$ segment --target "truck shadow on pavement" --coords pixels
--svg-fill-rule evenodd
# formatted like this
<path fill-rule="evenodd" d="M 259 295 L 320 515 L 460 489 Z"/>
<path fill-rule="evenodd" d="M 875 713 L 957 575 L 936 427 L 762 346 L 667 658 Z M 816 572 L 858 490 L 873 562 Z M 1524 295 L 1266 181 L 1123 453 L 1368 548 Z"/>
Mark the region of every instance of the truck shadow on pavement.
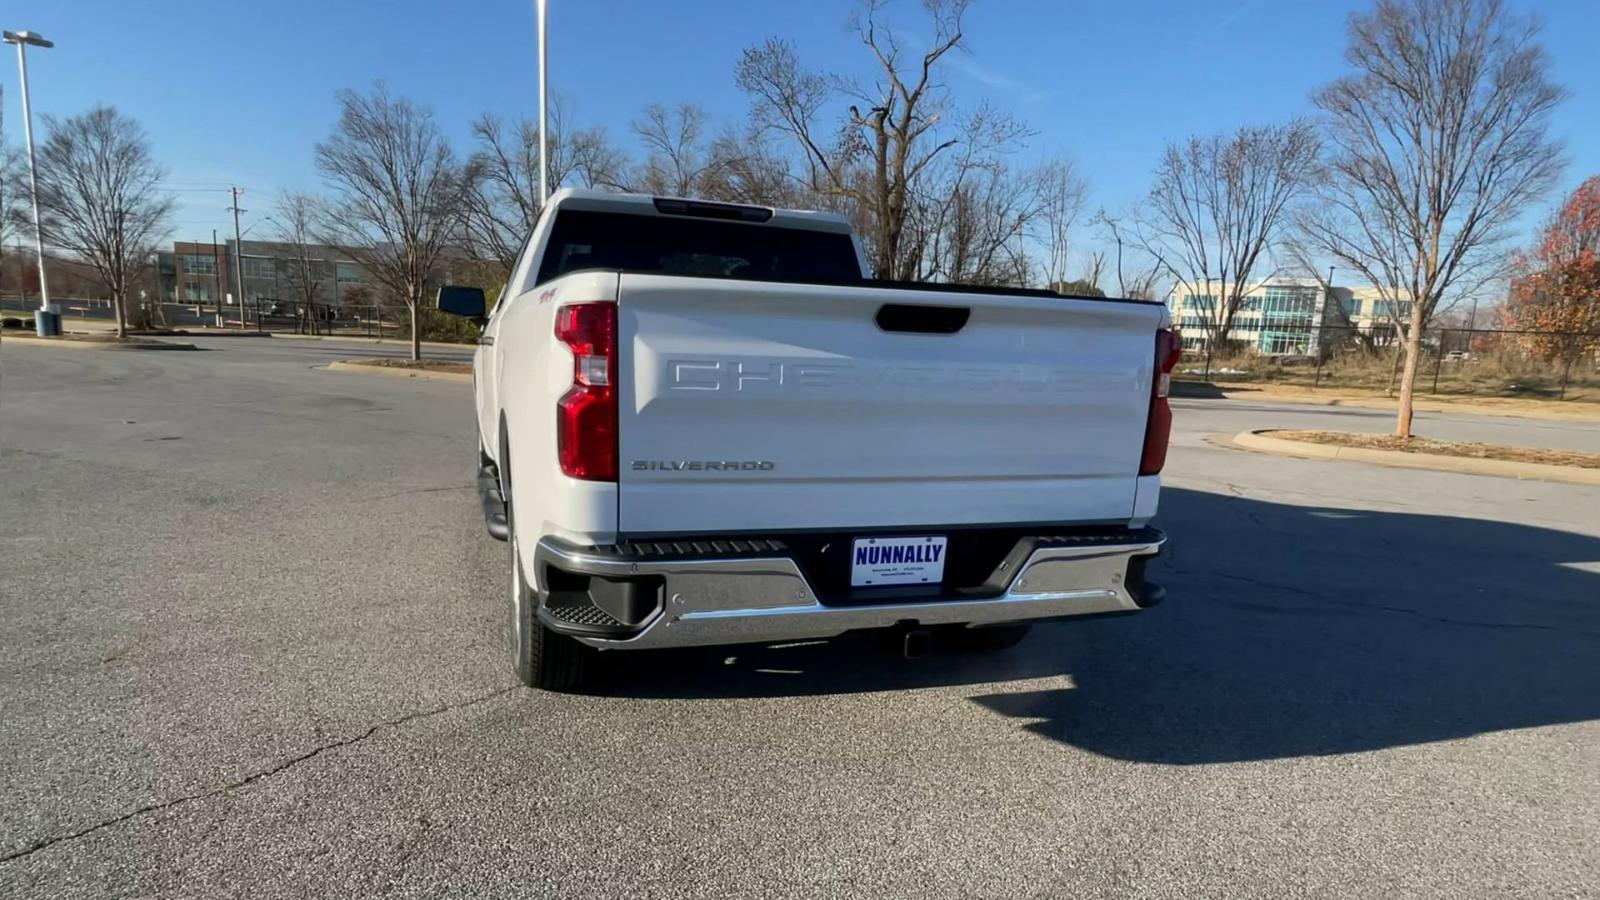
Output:
<path fill-rule="evenodd" d="M 1465 518 L 1276 504 L 1247 498 L 1168 488 L 1163 494 L 1160 523 L 1172 536 L 1156 577 L 1170 588 L 1166 604 L 1135 617 L 1042 625 L 1017 649 L 989 656 L 957 655 L 905 661 L 863 639 L 785 648 L 739 648 L 628 659 L 598 692 L 641 697 L 718 697 L 806 695 L 981 684 L 973 701 L 1040 736 L 1111 758 L 1169 764 L 1204 764 L 1358 752 L 1461 738 L 1484 732 L 1600 719 L 1600 538 L 1530 526 Z"/>

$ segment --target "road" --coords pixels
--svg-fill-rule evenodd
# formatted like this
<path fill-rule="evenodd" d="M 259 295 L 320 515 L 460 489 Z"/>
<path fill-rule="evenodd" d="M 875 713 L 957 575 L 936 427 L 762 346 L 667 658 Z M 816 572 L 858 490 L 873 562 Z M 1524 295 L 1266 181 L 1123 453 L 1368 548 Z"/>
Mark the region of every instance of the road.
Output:
<path fill-rule="evenodd" d="M 1386 428 L 1381 412 L 1183 399 L 1159 519 L 1174 537 L 1158 569 L 1169 600 L 1139 617 L 1045 626 L 1008 654 L 902 660 L 865 641 L 626 657 L 592 696 L 541 695 L 514 687 L 501 648 L 507 551 L 484 536 L 471 480 L 470 397 L 464 385 L 317 370 L 326 360 L 399 348 L 265 339 L 199 338 L 205 352 L 103 352 L 7 345 L 0 357 L 0 723 L 0 897 L 580 896 L 585 897 L 1600 897 L 1600 489 L 1264 456 L 1215 446 L 1207 438 L 1255 426 Z M 1595 448 L 1597 425 L 1421 415 L 1423 434 Z"/>

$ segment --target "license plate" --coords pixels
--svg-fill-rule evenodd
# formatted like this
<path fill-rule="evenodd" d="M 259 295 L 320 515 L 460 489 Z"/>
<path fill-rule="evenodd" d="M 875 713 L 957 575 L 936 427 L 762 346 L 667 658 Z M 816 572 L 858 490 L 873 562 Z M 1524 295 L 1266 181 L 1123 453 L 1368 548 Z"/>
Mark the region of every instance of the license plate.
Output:
<path fill-rule="evenodd" d="M 857 587 L 907 584 L 936 583 L 942 581 L 947 537 L 919 537 L 866 538 L 854 540 L 852 558 L 851 585 Z"/>

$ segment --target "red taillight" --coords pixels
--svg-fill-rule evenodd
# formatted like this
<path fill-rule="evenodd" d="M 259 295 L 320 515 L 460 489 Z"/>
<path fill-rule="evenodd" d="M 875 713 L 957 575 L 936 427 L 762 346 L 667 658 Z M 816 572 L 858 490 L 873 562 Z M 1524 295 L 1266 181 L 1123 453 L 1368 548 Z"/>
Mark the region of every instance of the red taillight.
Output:
<path fill-rule="evenodd" d="M 556 431 L 559 462 L 563 473 L 573 478 L 595 481 L 616 481 L 618 473 L 616 378 L 616 305 L 608 301 L 564 305 L 556 311 L 555 336 L 569 348 L 573 356 L 573 385 L 558 402 Z"/>
<path fill-rule="evenodd" d="M 1170 436 L 1172 416 L 1168 398 L 1172 373 L 1180 357 L 1181 345 L 1176 333 L 1166 328 L 1156 332 L 1154 360 L 1155 364 L 1148 417 L 1139 471 L 1139 475 L 1154 475 L 1160 473 L 1164 465 Z"/>

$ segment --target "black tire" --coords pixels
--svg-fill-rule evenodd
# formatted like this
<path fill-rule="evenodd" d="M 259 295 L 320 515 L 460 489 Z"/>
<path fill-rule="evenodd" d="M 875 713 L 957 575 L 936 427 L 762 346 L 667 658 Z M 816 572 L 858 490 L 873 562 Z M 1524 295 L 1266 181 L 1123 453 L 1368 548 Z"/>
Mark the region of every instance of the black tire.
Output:
<path fill-rule="evenodd" d="M 1032 627 L 1027 624 L 1012 624 L 975 628 L 956 627 L 948 630 L 944 636 L 951 647 L 959 651 L 984 653 L 989 652 L 999 652 L 1013 648 L 1026 638 Z"/>
<path fill-rule="evenodd" d="M 597 651 L 568 636 L 554 632 L 540 622 L 537 615 L 539 599 L 522 569 L 514 513 L 510 500 L 509 471 L 503 467 L 500 472 L 502 485 L 506 490 L 506 504 L 511 560 L 510 646 L 514 673 L 520 683 L 528 687 L 553 691 L 572 691 L 584 684 L 592 676 Z"/>
<path fill-rule="evenodd" d="M 510 543 L 512 550 L 512 566 L 511 643 L 513 670 L 518 680 L 525 686 L 549 691 L 572 691 L 586 683 L 593 674 L 597 651 L 568 636 L 554 632 L 540 622 L 537 615 L 538 599 L 526 578 L 522 576 L 514 531 Z"/>

